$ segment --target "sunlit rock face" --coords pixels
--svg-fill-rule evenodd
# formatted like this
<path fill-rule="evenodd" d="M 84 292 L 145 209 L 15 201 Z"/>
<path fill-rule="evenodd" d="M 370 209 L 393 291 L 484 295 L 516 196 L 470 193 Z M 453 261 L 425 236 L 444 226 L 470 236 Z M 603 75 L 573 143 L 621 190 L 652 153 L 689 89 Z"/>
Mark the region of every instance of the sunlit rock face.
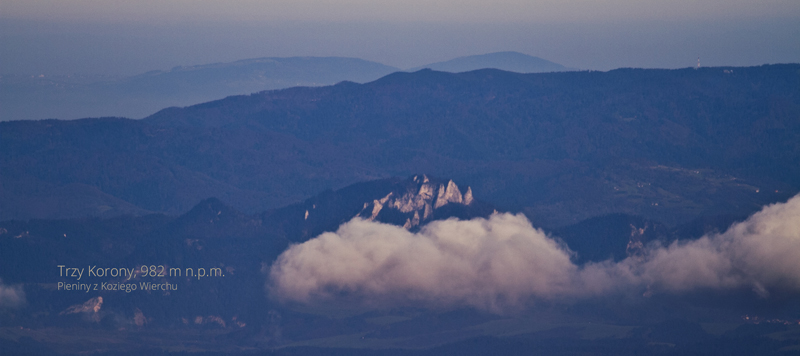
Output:
<path fill-rule="evenodd" d="M 435 211 L 448 205 L 467 207 L 473 203 L 472 191 L 468 186 L 464 194 L 453 180 L 444 181 L 430 178 L 425 175 L 416 175 L 404 184 L 398 186 L 382 198 L 364 203 L 364 207 L 357 216 L 372 221 L 387 222 L 402 226 L 407 229 L 413 228 L 433 219 Z"/>
<path fill-rule="evenodd" d="M 478 217 L 487 217 L 495 211 L 494 207 L 474 197 L 472 189 L 462 183 L 460 187 L 454 180 L 437 178 L 422 174 L 406 177 L 393 177 L 354 184 L 335 191 L 330 190 L 291 206 L 267 212 L 261 216 L 262 225 L 276 230 L 276 234 L 292 242 L 303 242 L 324 232 L 336 230 L 340 225 L 357 217 L 367 220 L 392 224 L 411 230 L 415 230 L 432 221 L 452 218 L 467 219 Z"/>

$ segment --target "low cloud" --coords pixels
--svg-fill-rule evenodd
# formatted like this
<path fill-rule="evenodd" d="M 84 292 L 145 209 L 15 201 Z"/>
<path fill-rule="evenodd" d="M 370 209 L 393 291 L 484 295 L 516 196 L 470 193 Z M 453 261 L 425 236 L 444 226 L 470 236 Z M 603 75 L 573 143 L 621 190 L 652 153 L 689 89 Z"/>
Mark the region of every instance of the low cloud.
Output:
<path fill-rule="evenodd" d="M 292 246 L 280 256 L 271 269 L 269 288 L 272 295 L 281 300 L 311 303 L 337 298 L 357 298 L 367 304 L 419 303 L 444 306 L 465 305 L 497 312 L 522 307 L 534 300 L 560 300 L 607 295 L 624 290 L 645 290 L 649 293 L 682 293 L 702 289 L 726 290 L 746 287 L 752 288 L 763 297 L 768 297 L 772 289 L 800 292 L 800 197 L 795 197 L 787 202 L 768 206 L 745 221 L 734 225 L 724 233 L 705 236 L 697 240 L 663 246 L 648 246 L 644 257 L 630 258 L 616 263 L 609 261 L 578 266 L 572 261 L 569 249 L 530 224 L 523 215 L 495 214 L 487 219 L 480 218 L 467 221 L 451 220 L 432 222 L 415 234 L 396 226 L 356 219 L 344 224 L 335 232 L 328 232 L 304 243 Z"/>
<path fill-rule="evenodd" d="M 22 306 L 25 302 L 25 294 L 23 290 L 20 286 L 8 286 L 4 284 L 0 278 L 0 308 L 14 308 Z"/>
<path fill-rule="evenodd" d="M 497 308 L 504 304 L 517 304 L 533 295 L 550 297 L 566 293 L 571 289 L 571 277 L 578 269 L 570 260 L 570 254 L 540 230 L 534 229 L 523 215 L 496 214 L 488 219 L 475 219 L 467 221 L 450 220 L 433 222 L 417 233 L 412 233 L 400 227 L 362 220 L 357 218 L 343 225 L 334 233 L 325 233 L 314 239 L 292 247 L 281 255 L 272 268 L 271 275 L 275 287 L 273 291 L 280 298 L 307 302 L 321 298 L 328 298 L 344 294 L 365 296 L 369 300 L 406 299 L 438 304 L 463 304 L 489 309 Z"/>
<path fill-rule="evenodd" d="M 750 287 L 763 297 L 767 297 L 770 290 L 780 290 L 792 292 L 800 292 L 800 194 L 786 202 L 771 205 L 766 207 L 743 222 L 735 224 L 722 234 L 704 236 L 697 240 L 681 243 L 676 242 L 665 248 L 651 248 L 647 260 L 640 266 L 634 266 L 643 280 L 656 290 L 679 292 L 688 291 L 699 288 L 726 289 Z"/>

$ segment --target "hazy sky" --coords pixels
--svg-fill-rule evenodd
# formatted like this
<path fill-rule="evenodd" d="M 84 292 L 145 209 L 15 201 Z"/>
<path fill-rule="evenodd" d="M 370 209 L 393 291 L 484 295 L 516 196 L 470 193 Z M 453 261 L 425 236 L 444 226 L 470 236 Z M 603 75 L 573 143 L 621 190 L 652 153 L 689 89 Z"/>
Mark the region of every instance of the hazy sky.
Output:
<path fill-rule="evenodd" d="M 406 68 L 466 55 L 511 50 L 537 56 L 572 67 L 603 70 L 621 67 L 685 67 L 693 65 L 699 55 L 703 65 L 751 65 L 782 62 L 800 62 L 800 0 L 670 0 L 546 0 L 542 1 L 412 0 L 397 1 L 329 0 L 0 0 L 0 73 L 49 74 L 76 73 L 126 75 L 155 69 L 268 56 L 341 56 L 358 57 Z"/>
<path fill-rule="evenodd" d="M 667 1 L 645 0 L 505 0 L 482 1 L 476 0 L 213 0 L 2 0 L 4 17 L 22 18 L 121 21 L 182 20 L 225 21 L 380 21 L 483 22 L 514 22 L 615 21 L 631 19 L 646 20 L 712 19 L 755 17 L 768 18 L 798 14 L 798 0 L 675 0 Z"/>

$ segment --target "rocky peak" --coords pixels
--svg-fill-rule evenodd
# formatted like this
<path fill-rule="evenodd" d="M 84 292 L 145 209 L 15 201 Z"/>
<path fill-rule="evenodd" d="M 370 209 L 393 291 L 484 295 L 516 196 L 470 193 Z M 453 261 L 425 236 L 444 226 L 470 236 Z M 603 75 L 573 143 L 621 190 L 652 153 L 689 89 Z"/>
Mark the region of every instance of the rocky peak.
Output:
<path fill-rule="evenodd" d="M 413 228 L 431 219 L 435 210 L 450 204 L 468 206 L 472 204 L 473 200 L 471 188 L 467 187 L 466 191 L 462 193 L 458 186 L 452 180 L 444 181 L 430 178 L 425 175 L 415 175 L 405 184 L 398 186 L 382 198 L 364 203 L 364 207 L 357 215 L 368 220 L 376 220 L 386 222 L 400 223 L 397 219 L 405 216 L 404 228 Z"/>
<path fill-rule="evenodd" d="M 267 212 L 261 216 L 264 226 L 275 231 L 277 235 L 293 242 L 303 242 L 326 231 L 335 231 L 340 225 L 358 217 L 368 220 L 402 226 L 408 229 L 418 228 L 431 221 L 451 218 L 468 219 L 479 217 L 488 217 L 494 210 L 493 206 L 475 199 L 470 188 L 462 189 L 452 180 L 436 178 L 420 174 L 404 178 L 394 177 L 354 184 L 335 191 L 330 190 L 297 204 Z"/>

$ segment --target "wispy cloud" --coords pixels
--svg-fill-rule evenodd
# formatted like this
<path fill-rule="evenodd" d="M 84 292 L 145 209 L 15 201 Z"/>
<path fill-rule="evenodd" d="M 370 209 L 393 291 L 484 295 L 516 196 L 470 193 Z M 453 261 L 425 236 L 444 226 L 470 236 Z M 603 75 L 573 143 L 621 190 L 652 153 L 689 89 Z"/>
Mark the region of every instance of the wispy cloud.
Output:
<path fill-rule="evenodd" d="M 9 286 L 4 284 L 0 278 L 0 308 L 14 308 L 22 306 L 25 302 L 25 294 L 21 286 Z"/>

